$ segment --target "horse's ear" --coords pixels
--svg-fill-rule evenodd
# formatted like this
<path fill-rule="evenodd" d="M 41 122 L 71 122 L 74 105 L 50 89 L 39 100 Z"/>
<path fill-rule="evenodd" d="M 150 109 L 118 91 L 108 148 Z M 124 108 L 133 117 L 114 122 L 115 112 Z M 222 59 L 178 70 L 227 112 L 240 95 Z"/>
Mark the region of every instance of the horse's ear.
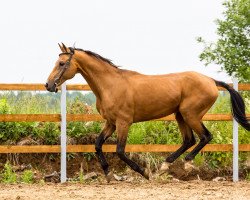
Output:
<path fill-rule="evenodd" d="M 62 43 L 62 46 L 64 50 L 63 52 L 67 53 L 68 52 L 69 54 L 70 50 L 63 44 L 65 43 Z"/>
<path fill-rule="evenodd" d="M 63 49 L 63 45 L 62 47 L 58 42 L 59 47 L 64 54 L 65 50 Z"/>
<path fill-rule="evenodd" d="M 70 53 L 70 51 L 64 44 L 64 43 L 59 44 L 58 42 L 58 44 L 63 54 L 64 53 Z"/>

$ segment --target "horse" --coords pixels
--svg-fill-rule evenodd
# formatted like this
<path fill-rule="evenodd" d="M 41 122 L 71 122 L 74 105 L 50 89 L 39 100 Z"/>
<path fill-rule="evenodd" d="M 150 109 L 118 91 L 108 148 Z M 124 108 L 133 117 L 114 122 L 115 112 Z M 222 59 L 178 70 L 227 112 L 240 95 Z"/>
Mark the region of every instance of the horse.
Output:
<path fill-rule="evenodd" d="M 193 131 L 199 136 L 199 142 L 185 158 L 187 162 L 192 160 L 204 146 L 212 140 L 212 135 L 202 122 L 202 118 L 205 114 L 215 102 L 218 96 L 218 86 L 222 87 L 229 91 L 231 99 L 232 114 L 236 121 L 247 130 L 250 131 L 250 124 L 245 113 L 245 104 L 240 94 L 227 84 L 196 72 L 191 71 L 161 75 L 146 75 L 133 71 L 121 69 L 110 60 L 99 55 L 91 51 L 73 47 L 67 47 L 63 44 L 58 44 L 61 51 L 53 69 L 49 76 L 45 85 L 46 89 L 51 92 L 57 92 L 59 86 L 67 80 L 73 78 L 78 72 L 82 75 L 89 85 L 96 97 L 96 107 L 101 116 L 106 120 L 104 127 L 100 134 L 96 140 L 95 145 L 96 154 L 106 177 L 109 183 L 112 175 L 102 150 L 102 145 L 116 130 L 117 134 L 117 146 L 116 151 L 120 159 L 145 178 L 149 180 L 149 170 L 140 166 L 126 156 L 125 149 L 129 128 L 134 123 L 160 118 L 174 113 L 182 136 L 183 142 L 180 148 L 168 156 L 162 165 L 161 170 L 166 170 L 170 164 L 174 162 L 177 158 L 196 143 Z"/>

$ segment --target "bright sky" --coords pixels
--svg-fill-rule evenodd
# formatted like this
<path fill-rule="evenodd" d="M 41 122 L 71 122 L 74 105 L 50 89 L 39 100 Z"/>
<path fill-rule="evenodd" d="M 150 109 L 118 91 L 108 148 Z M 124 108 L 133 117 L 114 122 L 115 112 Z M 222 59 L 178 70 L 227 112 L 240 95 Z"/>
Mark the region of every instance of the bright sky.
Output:
<path fill-rule="evenodd" d="M 79 0 L 45 0 L 41 1 L 27 0 L 10 0 L 1 2 L 0 13 L 0 27 L 1 33 L 0 42 L 1 46 L 0 51 L 1 59 L 0 70 L 0 83 L 44 83 L 49 75 L 60 52 L 57 43 L 62 42 L 71 47 L 76 41 L 76 47 L 93 51 L 112 60 L 116 64 L 124 68 L 147 74 L 161 74 L 191 70 L 197 71 L 220 80 L 231 81 L 224 73 L 217 73 L 219 67 L 214 66 L 204 67 L 203 63 L 199 61 L 198 55 L 202 50 L 202 45 L 196 42 L 196 36 L 202 36 L 208 41 L 214 41 L 216 37 L 216 26 L 214 22 L 215 18 L 222 18 L 222 0 L 177 0 L 173 1 L 167 0 L 94 0 L 89 1 Z M 71 83 L 81 83 L 85 80 L 78 75 Z"/>

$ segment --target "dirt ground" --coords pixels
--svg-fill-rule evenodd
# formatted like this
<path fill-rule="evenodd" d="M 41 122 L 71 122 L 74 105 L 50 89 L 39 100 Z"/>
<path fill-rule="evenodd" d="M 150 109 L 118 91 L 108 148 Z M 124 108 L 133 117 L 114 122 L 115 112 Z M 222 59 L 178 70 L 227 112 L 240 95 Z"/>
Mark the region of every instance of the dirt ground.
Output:
<path fill-rule="evenodd" d="M 56 184 L 52 183 L 48 184 L 35 184 L 31 185 L 23 184 L 6 185 L 2 184 L 0 186 L 0 200 L 21 200 L 40 199 L 53 200 L 62 199 L 66 200 L 71 199 L 92 199 L 112 200 L 123 199 L 151 199 L 186 200 L 184 199 L 193 200 L 200 199 L 209 200 L 220 200 L 224 199 L 241 200 L 250 200 L 250 182 L 241 182 L 235 183 L 224 181 L 226 182 L 200 181 L 189 181 L 171 182 L 163 183 L 148 181 L 137 183 L 121 182 L 116 181 L 109 183 L 74 183 Z"/>

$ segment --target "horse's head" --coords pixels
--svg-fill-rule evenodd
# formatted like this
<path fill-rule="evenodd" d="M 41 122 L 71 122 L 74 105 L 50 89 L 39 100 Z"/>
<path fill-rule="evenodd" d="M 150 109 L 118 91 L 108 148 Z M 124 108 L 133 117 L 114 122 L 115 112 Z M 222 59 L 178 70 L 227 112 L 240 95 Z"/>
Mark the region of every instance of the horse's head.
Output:
<path fill-rule="evenodd" d="M 75 49 L 70 47 L 68 49 L 62 42 L 62 45 L 59 44 L 60 50 L 61 48 L 62 53 L 59 54 L 59 58 L 56 62 L 54 67 L 47 80 L 47 82 L 45 85 L 46 89 L 51 92 L 56 92 L 58 91 L 58 87 L 67 80 L 73 78 L 76 73 L 77 73 L 78 69 L 76 60 L 74 58 Z"/>

